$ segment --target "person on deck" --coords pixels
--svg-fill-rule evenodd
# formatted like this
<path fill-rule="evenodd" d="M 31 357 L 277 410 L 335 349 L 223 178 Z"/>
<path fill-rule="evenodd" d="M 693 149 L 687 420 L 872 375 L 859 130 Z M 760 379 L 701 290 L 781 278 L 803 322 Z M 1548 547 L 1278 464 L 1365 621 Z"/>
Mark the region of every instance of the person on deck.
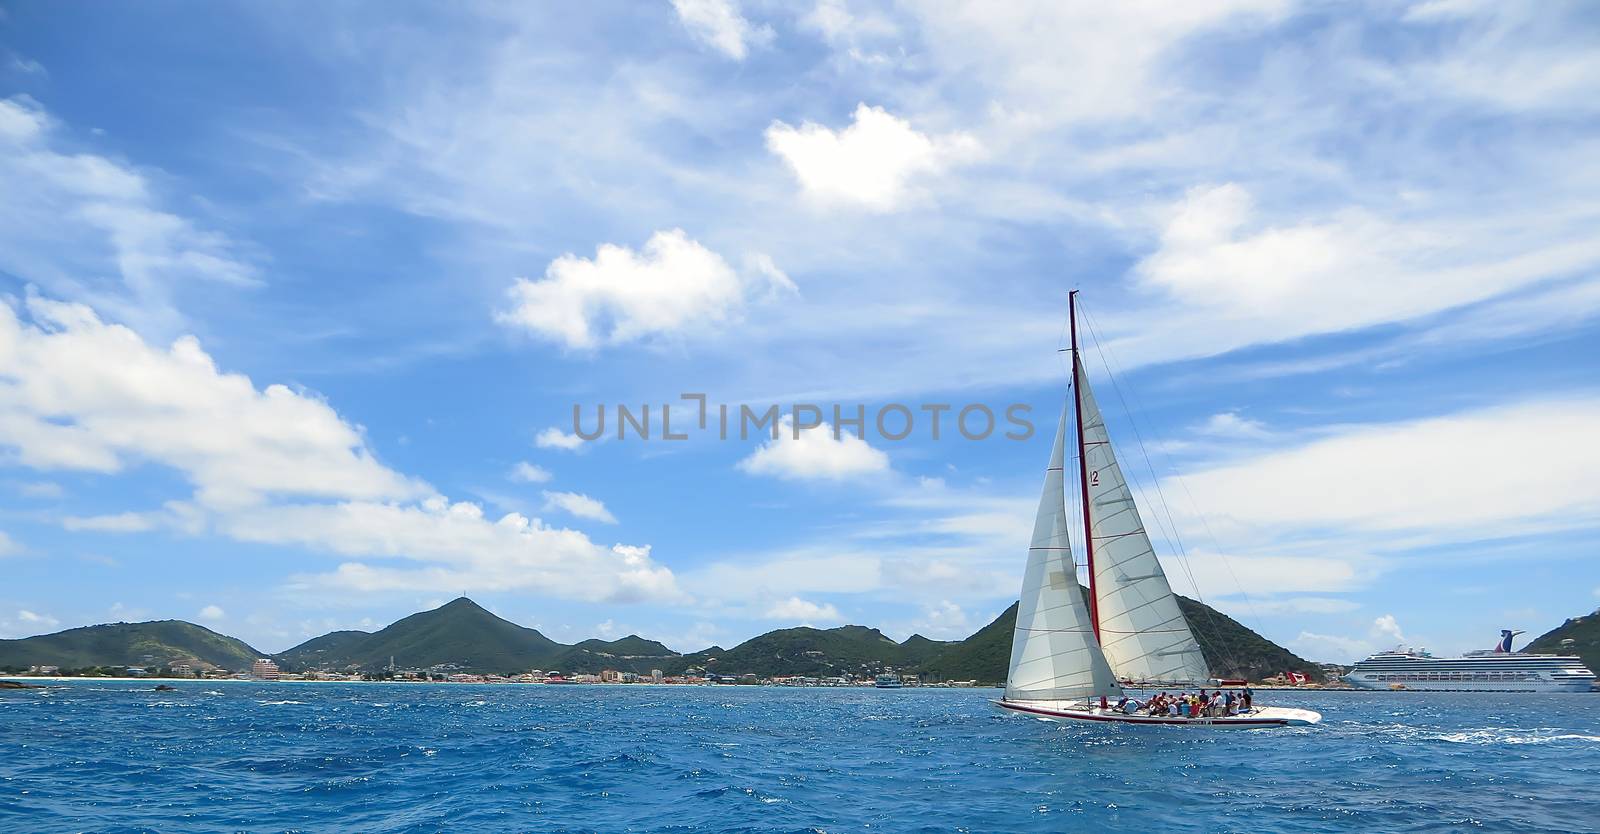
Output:
<path fill-rule="evenodd" d="M 1224 715 L 1230 715 L 1234 714 L 1235 697 L 1232 691 L 1227 691 L 1224 696 Z"/>
<path fill-rule="evenodd" d="M 1251 688 L 1246 684 L 1242 691 L 1243 707 L 1243 711 L 1248 713 L 1252 707 L 1252 698 L 1253 694 Z"/>

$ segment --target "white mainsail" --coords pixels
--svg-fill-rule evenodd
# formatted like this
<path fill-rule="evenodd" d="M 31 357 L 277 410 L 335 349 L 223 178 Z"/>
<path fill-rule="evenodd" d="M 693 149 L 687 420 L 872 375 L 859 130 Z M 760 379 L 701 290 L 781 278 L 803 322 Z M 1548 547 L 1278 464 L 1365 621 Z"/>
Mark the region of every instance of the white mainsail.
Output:
<path fill-rule="evenodd" d="M 1095 401 L 1081 362 L 1075 362 L 1076 392 L 1079 399 L 1084 469 L 1093 555 L 1093 581 L 1101 649 L 1118 678 L 1143 682 L 1204 683 L 1210 678 L 1208 666 L 1158 560 L 1111 445 L 1102 415 Z"/>
<path fill-rule="evenodd" d="M 1121 690 L 1097 642 L 1077 574 L 1067 533 L 1064 485 L 1064 449 L 1067 415 L 1064 410 L 1058 429 L 1041 497 L 1020 596 L 1005 696 L 1005 700 L 1080 700 L 1095 696 L 1120 697 Z"/>

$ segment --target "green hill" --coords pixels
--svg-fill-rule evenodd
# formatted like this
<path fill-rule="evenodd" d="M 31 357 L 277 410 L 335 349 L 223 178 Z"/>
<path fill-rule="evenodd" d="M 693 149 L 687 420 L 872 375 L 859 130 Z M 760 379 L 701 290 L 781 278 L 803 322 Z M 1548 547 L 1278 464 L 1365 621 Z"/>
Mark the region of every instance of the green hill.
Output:
<path fill-rule="evenodd" d="M 495 615 L 463 596 L 437 609 L 411 615 L 377 632 L 341 631 L 317 637 L 275 656 L 280 663 L 290 670 L 319 669 L 376 671 L 388 666 L 391 658 L 398 667 L 410 669 L 447 665 L 462 671 L 481 673 L 524 672 L 534 668 L 572 673 L 595 673 L 607 669 L 645 673 L 675 661 L 680 656 L 660 643 L 634 635 L 611 641 L 593 639 L 571 646 L 551 640 L 536 630 L 525 628 Z"/>
<path fill-rule="evenodd" d="M 922 664 L 958 645 L 960 641 L 939 641 L 930 639 L 915 633 L 900 644 L 904 660 L 909 663 Z"/>
<path fill-rule="evenodd" d="M 1577 654 L 1591 671 L 1600 669 L 1600 609 L 1591 614 L 1568 619 L 1560 626 L 1535 639 L 1524 647 L 1524 651 L 1546 654 Z"/>
<path fill-rule="evenodd" d="M 909 650 L 874 628 L 849 625 L 830 629 L 800 627 L 776 630 L 751 639 L 725 651 L 709 650 L 681 657 L 672 670 L 702 665 L 708 672 L 722 674 L 754 674 L 764 676 L 830 676 L 846 674 L 874 674 L 886 667 L 910 671 L 929 641 L 921 637 Z"/>
<path fill-rule="evenodd" d="M 1004 680 L 1016 615 L 1016 603 L 966 640 L 949 642 L 914 635 L 899 644 L 876 629 L 853 624 L 829 629 L 802 627 L 774 630 L 727 649 L 715 646 L 682 656 L 659 642 L 634 635 L 611 641 L 592 639 L 569 646 L 497 616 L 464 597 L 432 610 L 410 615 L 377 632 L 339 631 L 317 637 L 274 656 L 287 671 L 314 669 L 378 671 L 393 661 L 403 669 L 443 666 L 478 673 L 522 672 L 532 669 L 590 674 L 607 669 L 645 674 L 656 668 L 673 675 L 694 667 L 725 675 L 793 676 L 870 675 L 889 670 L 919 674 L 931 680 L 977 680 L 988 684 Z M 56 665 L 67 668 L 114 665 L 160 666 L 183 661 L 204 668 L 246 669 L 261 653 L 239 641 L 182 621 L 93 626 L 20 640 L 0 640 L 0 666 Z M 1214 674 L 1254 679 L 1285 670 L 1301 671 L 1321 680 L 1321 670 L 1208 606 L 1179 596 L 1180 605 L 1197 633 Z M 1534 643 L 1577 635 L 1592 652 L 1596 637 L 1593 621 L 1578 618 Z"/>
<path fill-rule="evenodd" d="M 0 640 L 0 667 L 24 668 L 35 665 L 52 665 L 67 669 L 107 666 L 136 666 L 159 667 L 182 663 L 203 669 L 248 670 L 255 659 L 268 656 L 240 641 L 195 624 L 174 620 L 135 623 L 117 623 L 75 628 L 51 634 L 12 640 Z"/>
<path fill-rule="evenodd" d="M 597 639 L 591 639 L 580 642 L 573 647 L 599 654 L 623 657 L 649 656 L 653 657 L 666 656 L 674 656 L 678 654 L 657 641 L 649 640 L 636 635 L 631 635 L 612 641 L 605 641 Z"/>
<path fill-rule="evenodd" d="M 396 664 L 409 669 L 451 664 L 465 670 L 483 672 L 523 671 L 547 666 L 569 648 L 537 632 L 498 617 L 464 596 L 436 609 L 413 614 L 369 635 L 358 631 L 337 632 L 312 639 L 277 656 L 292 669 L 311 668 L 376 670 L 386 667 L 392 657 Z"/>
<path fill-rule="evenodd" d="M 311 668 L 334 668 L 355 652 L 361 643 L 373 635 L 369 632 L 353 630 L 331 632 L 307 641 L 275 656 L 275 660 L 286 668 L 296 669 Z"/>

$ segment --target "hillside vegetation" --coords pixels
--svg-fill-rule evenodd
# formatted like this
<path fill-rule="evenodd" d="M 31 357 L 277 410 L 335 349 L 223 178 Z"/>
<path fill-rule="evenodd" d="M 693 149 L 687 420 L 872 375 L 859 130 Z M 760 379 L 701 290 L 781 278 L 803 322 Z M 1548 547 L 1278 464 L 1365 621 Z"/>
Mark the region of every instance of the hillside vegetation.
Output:
<path fill-rule="evenodd" d="M 200 669 L 248 670 L 256 659 L 267 656 L 241 641 L 177 619 L 136 623 L 117 623 L 82 627 L 34 637 L 0 641 L 0 667 L 25 668 L 36 665 L 52 665 L 67 669 L 90 667 L 131 666 L 159 667 L 185 663 Z"/>
<path fill-rule="evenodd" d="M 1600 609 L 1588 615 L 1571 618 L 1558 627 L 1531 641 L 1523 650 L 1545 654 L 1577 654 L 1591 671 L 1600 670 Z"/>
<path fill-rule="evenodd" d="M 964 641 L 939 641 L 916 635 L 898 643 L 875 628 L 853 625 L 824 629 L 803 626 L 770 631 L 727 649 L 715 646 L 689 654 L 678 654 L 660 643 L 633 634 L 616 640 L 589 639 L 570 646 L 497 616 L 463 596 L 441 607 L 408 616 L 377 632 L 339 631 L 316 637 L 273 657 L 285 671 L 323 670 L 377 672 L 392 662 L 404 669 L 444 668 L 477 673 L 519 673 L 534 669 L 590 674 L 606 669 L 646 674 L 654 668 L 673 675 L 695 669 L 722 675 L 807 676 L 871 675 L 886 671 L 918 674 L 929 680 L 975 680 L 986 684 L 1004 681 L 1017 611 L 1016 603 Z M 88 627 L 22 640 L 0 641 L 0 664 L 24 667 L 39 664 L 73 667 L 126 664 L 162 665 L 185 661 L 202 668 L 247 669 L 259 653 L 244 643 L 189 623 L 165 621 Z M 1215 675 L 1256 679 L 1290 669 L 1321 680 L 1322 670 L 1206 605 L 1180 596 L 1181 608 L 1192 624 Z"/>

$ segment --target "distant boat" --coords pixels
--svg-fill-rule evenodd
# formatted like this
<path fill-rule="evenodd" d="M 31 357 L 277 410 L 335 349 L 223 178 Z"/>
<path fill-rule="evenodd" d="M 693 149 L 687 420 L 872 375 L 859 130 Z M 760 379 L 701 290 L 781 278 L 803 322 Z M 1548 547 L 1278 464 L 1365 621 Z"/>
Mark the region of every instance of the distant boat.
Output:
<path fill-rule="evenodd" d="M 1079 353 L 1075 290 L 1069 297 L 1073 396 L 1062 412 L 1049 461 L 1024 574 L 1005 693 L 995 704 L 1010 711 L 1051 720 L 1242 727 L 1309 725 L 1322 720 L 1314 711 L 1276 707 L 1257 707 L 1239 715 L 1190 718 L 1125 712 L 1109 706 L 1124 699 L 1122 680 L 1139 682 L 1139 687 L 1181 691 L 1211 687 L 1212 675 L 1164 574 L 1117 461 Z M 1086 604 L 1069 539 L 1065 498 L 1065 447 L 1069 417 L 1075 429 L 1089 591 Z"/>
<path fill-rule="evenodd" d="M 875 677 L 874 684 L 876 688 L 888 689 L 895 688 L 902 688 L 903 684 L 901 680 L 897 675 L 891 674 L 880 674 Z"/>
<path fill-rule="evenodd" d="M 1493 692 L 1589 692 L 1597 678 L 1578 656 L 1543 655 L 1512 651 L 1512 642 L 1521 631 L 1503 630 L 1495 649 L 1469 652 L 1458 658 L 1436 658 L 1424 650 L 1401 648 L 1374 654 L 1355 665 L 1342 679 L 1357 688 L 1375 690 L 1466 691 Z"/>

